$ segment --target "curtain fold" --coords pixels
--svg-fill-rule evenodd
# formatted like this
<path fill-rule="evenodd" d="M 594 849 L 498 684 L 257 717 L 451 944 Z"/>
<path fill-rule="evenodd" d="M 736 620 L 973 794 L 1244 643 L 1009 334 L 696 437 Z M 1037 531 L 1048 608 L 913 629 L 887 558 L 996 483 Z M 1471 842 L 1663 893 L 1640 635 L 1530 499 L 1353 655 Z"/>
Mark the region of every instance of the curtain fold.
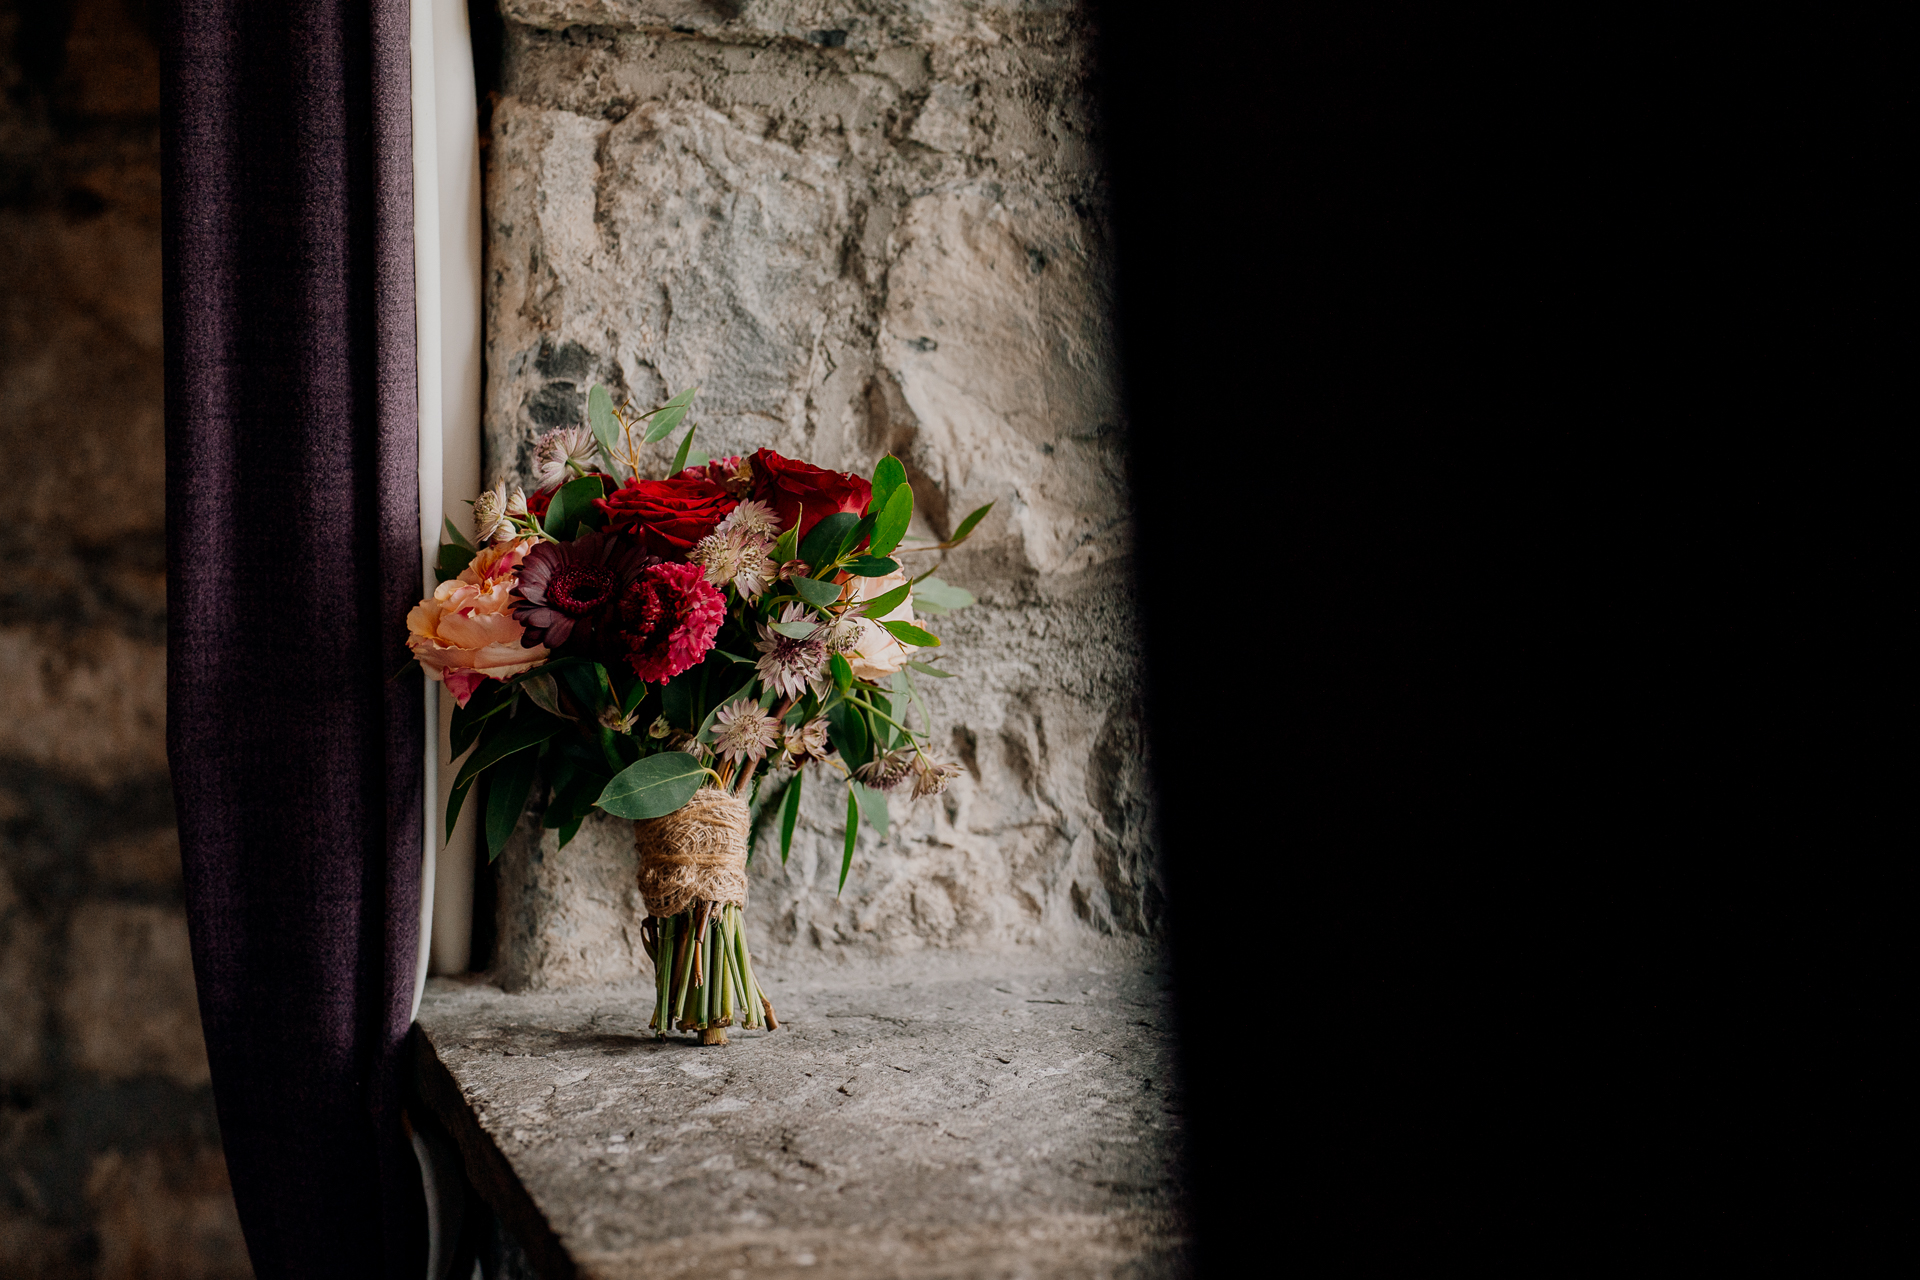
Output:
<path fill-rule="evenodd" d="M 167 442 L 168 734 L 196 976 L 222 1136 L 248 1247 L 259 1276 L 417 1276 L 425 1265 L 424 1210 L 416 1165 L 399 1116 L 399 1068 L 414 987 L 421 889 L 422 687 L 417 673 L 395 678 L 407 659 L 402 621 L 420 586 L 408 4 L 403 0 L 300 0 L 269 6 L 230 0 L 171 0 L 163 16 L 163 226 Z"/>

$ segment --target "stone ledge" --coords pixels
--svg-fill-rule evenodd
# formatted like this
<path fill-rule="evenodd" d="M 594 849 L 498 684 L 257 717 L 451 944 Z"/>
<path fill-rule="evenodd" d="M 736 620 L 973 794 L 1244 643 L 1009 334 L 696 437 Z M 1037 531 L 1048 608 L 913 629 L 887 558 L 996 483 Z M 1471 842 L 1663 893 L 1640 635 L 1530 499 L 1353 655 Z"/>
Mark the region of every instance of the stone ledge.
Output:
<path fill-rule="evenodd" d="M 646 1032 L 651 986 L 621 985 L 508 995 L 473 979 L 433 979 L 420 1009 L 416 1081 L 422 1099 L 456 1138 L 473 1184 L 522 1241 L 544 1280 L 787 1277 L 1172 1277 L 1191 1271 L 1178 1173 L 1180 1126 L 1165 975 L 1134 959 L 1052 964 L 924 957 L 772 983 L 781 1030 L 734 1033 L 732 1045 L 706 1049 Z"/>

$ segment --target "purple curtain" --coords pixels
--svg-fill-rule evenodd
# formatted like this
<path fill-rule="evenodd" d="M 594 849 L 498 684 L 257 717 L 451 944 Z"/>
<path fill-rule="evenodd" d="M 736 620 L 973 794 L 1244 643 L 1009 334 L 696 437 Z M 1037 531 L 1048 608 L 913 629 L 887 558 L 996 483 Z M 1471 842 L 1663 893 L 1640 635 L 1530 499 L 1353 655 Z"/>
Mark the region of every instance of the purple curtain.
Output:
<path fill-rule="evenodd" d="M 255 1269 L 261 1277 L 418 1276 L 425 1266 L 424 1204 L 399 1109 L 400 1054 L 409 1020 L 417 941 L 421 858 L 422 689 L 417 673 L 393 679 L 407 659 L 402 618 L 420 591 L 408 5 L 402 0 L 171 0 L 163 21 L 163 182 L 169 611 L 168 736 L 200 1005 L 232 1184 Z"/>

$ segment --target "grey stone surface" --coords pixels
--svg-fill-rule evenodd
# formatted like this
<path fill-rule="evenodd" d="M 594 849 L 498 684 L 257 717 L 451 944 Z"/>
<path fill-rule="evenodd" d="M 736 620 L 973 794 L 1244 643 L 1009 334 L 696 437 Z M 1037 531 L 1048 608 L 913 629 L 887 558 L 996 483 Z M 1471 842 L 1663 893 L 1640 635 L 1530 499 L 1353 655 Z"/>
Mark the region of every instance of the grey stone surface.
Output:
<path fill-rule="evenodd" d="M 1025 966 L 954 956 L 849 964 L 833 975 L 771 975 L 769 985 L 783 1025 L 775 1032 L 736 1032 L 729 1046 L 705 1048 L 645 1031 L 652 986 L 608 984 L 510 996 L 476 979 L 432 979 L 418 1019 L 429 1047 L 460 1087 L 464 1123 L 498 1149 L 583 1277 L 1081 1277 L 1182 1275 L 1189 1269 L 1178 1169 L 1181 1122 L 1174 1086 L 1166 979 L 1142 947 L 1106 946 L 1075 965 Z"/>
<path fill-rule="evenodd" d="M 530 441 L 554 424 L 578 422 L 592 381 L 646 404 L 693 384 L 700 445 L 718 454 L 765 447 L 863 474 L 887 450 L 903 458 L 916 489 L 920 535 L 945 535 L 966 512 L 991 500 L 995 511 L 940 572 L 980 597 L 976 608 L 929 621 L 956 680 L 922 680 L 939 747 L 967 770 L 945 797 L 898 805 L 888 837 L 864 833 L 845 893 L 836 896 L 845 802 L 824 772 L 809 775 L 792 862 L 757 858 L 749 917 L 756 943 L 780 958 L 1069 950 L 1095 935 L 1157 937 L 1164 898 L 1152 843 L 1110 295 L 1106 199 L 1089 88 L 1092 27 L 1075 4 L 865 3 L 509 0 L 504 83 L 488 146 L 486 478 L 525 477 Z M 529 822 L 501 866 L 498 973 L 514 989 L 620 979 L 639 965 L 629 832 L 603 818 L 561 852 Z"/>

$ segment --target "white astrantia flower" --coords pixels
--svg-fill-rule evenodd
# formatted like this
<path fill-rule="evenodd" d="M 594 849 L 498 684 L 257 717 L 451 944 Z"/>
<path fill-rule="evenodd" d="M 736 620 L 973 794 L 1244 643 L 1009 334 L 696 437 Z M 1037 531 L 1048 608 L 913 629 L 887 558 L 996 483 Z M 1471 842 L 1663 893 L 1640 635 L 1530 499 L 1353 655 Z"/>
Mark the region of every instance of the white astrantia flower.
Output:
<path fill-rule="evenodd" d="M 778 516 L 772 508 L 762 503 L 750 500 L 741 502 L 716 526 L 716 532 L 724 534 L 738 532 L 749 537 L 763 539 L 770 543 L 778 538 L 781 531 Z"/>
<path fill-rule="evenodd" d="M 476 543 L 483 545 L 493 539 L 512 537 L 513 531 L 507 520 L 507 484 L 503 481 L 493 489 L 482 492 L 472 505 Z"/>
<path fill-rule="evenodd" d="M 800 696 L 810 684 L 820 680 L 825 669 L 828 654 L 821 628 L 816 627 L 804 638 L 787 636 L 772 630 L 768 624 L 763 623 L 758 626 L 762 638 L 755 643 L 761 654 L 755 666 L 763 683 L 790 698 Z M 804 605 L 793 603 L 786 606 L 778 622 L 785 623 L 810 621 L 811 614 Z"/>
<path fill-rule="evenodd" d="M 766 550 L 768 544 L 763 540 L 734 530 L 717 529 L 715 533 L 702 538 L 688 555 L 689 561 L 703 568 L 707 582 L 718 588 L 732 583 L 746 599 L 753 599 L 764 593 L 773 580 L 775 568 Z"/>
<path fill-rule="evenodd" d="M 855 771 L 856 777 L 868 787 L 881 792 L 891 791 L 907 778 L 914 768 L 914 753 L 902 750 L 892 752 L 878 759 L 859 766 Z"/>
<path fill-rule="evenodd" d="M 761 711 L 756 700 L 741 698 L 721 708 L 716 715 L 713 730 L 713 748 L 720 757 L 737 762 L 745 757 L 757 763 L 778 743 L 780 726 L 777 720 Z"/>
<path fill-rule="evenodd" d="M 832 751 L 828 736 L 828 726 L 825 717 L 817 717 L 797 727 L 789 728 L 785 731 L 782 749 L 796 767 L 809 761 L 825 760 Z"/>
<path fill-rule="evenodd" d="M 915 777 L 912 793 L 913 798 L 938 795 L 945 790 L 949 782 L 961 773 L 960 765 L 947 762 L 939 762 L 923 755 L 916 757 L 913 766 Z"/>
<path fill-rule="evenodd" d="M 533 450 L 534 480 L 538 487 L 547 488 L 559 484 L 568 478 L 571 470 L 569 463 L 577 464 L 583 469 L 590 464 L 597 449 L 597 443 L 591 431 L 585 427 L 552 429 L 539 437 Z"/>
<path fill-rule="evenodd" d="M 523 521 L 529 519 L 529 511 L 525 494 L 521 486 L 515 484 L 512 488 L 505 505 L 505 513 L 508 518 Z"/>

